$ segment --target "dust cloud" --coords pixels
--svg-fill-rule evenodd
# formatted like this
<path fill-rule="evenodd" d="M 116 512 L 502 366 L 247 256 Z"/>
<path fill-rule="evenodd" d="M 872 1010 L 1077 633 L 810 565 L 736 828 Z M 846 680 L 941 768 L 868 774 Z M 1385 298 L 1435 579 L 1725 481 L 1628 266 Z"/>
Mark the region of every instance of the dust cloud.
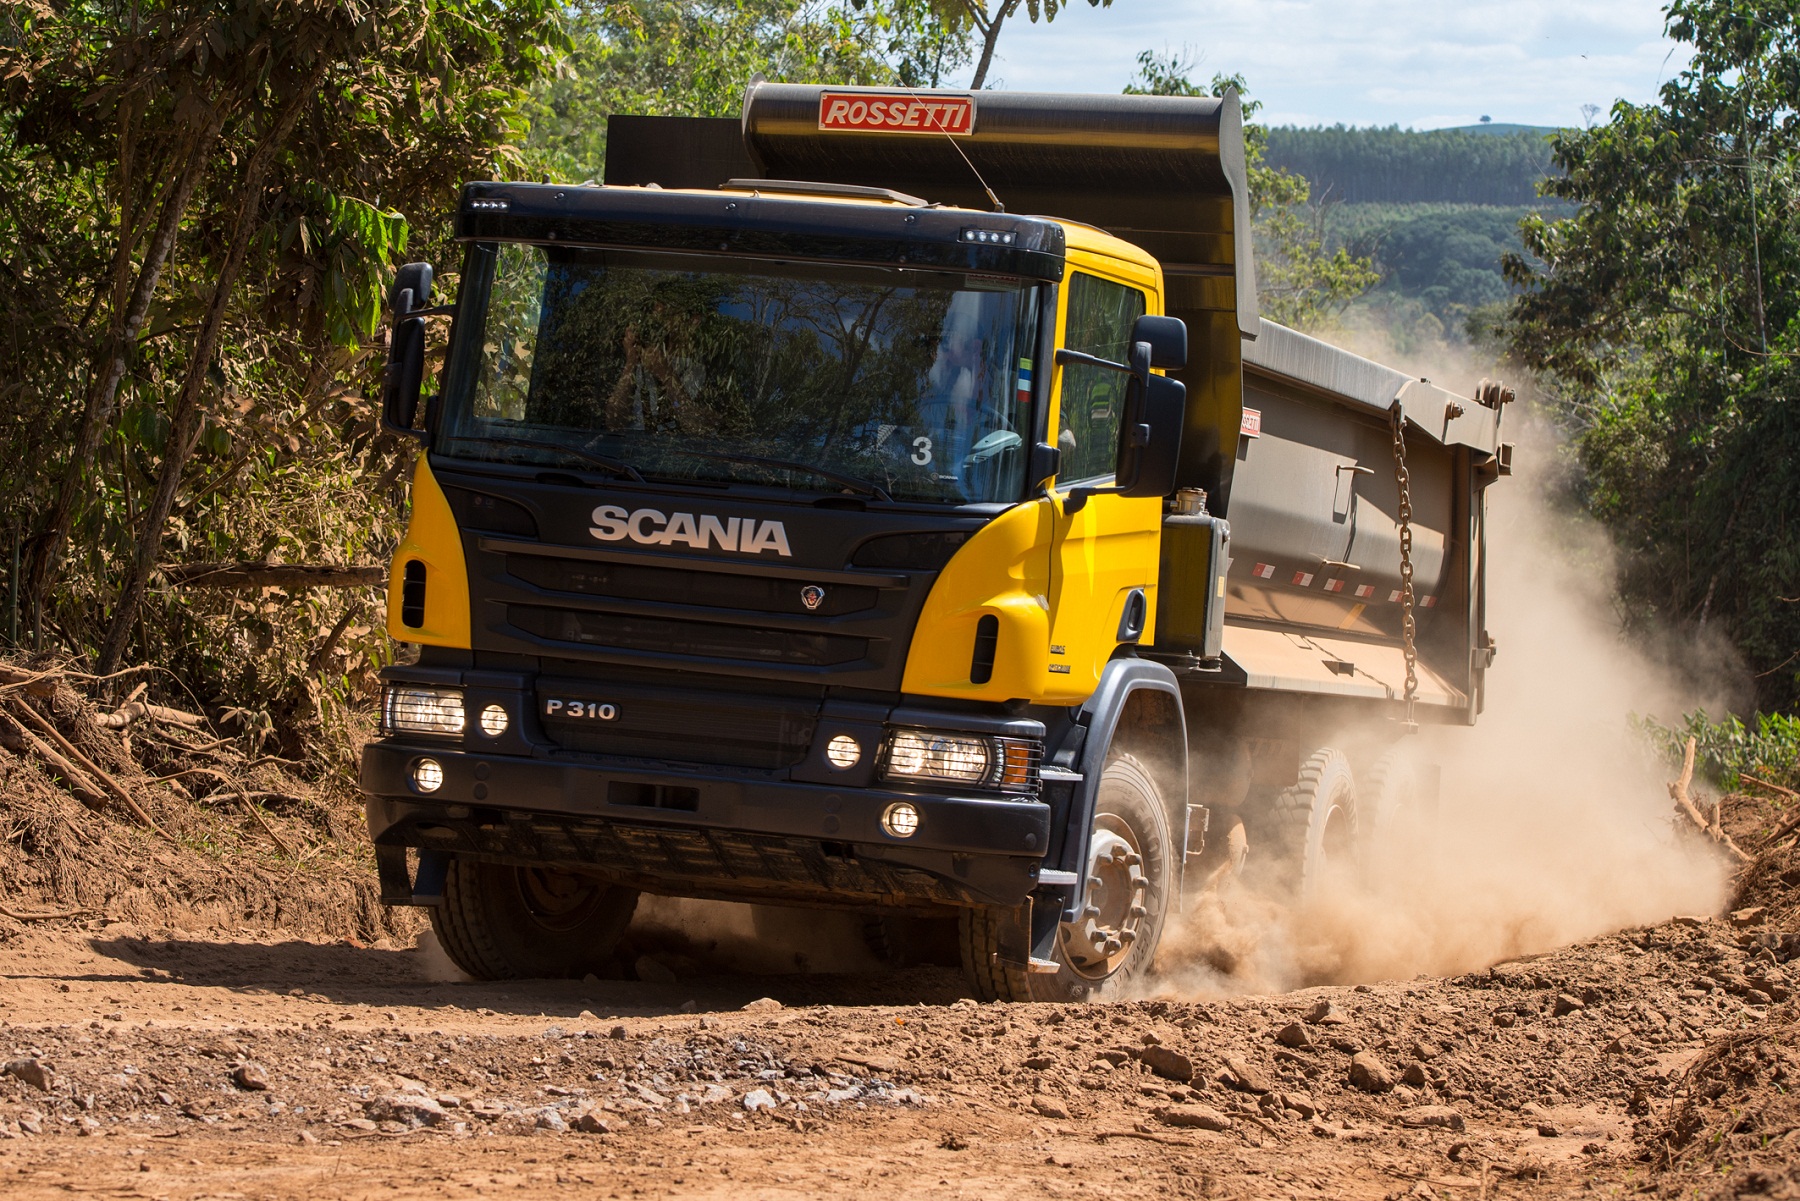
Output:
<path fill-rule="evenodd" d="M 1626 640 L 1613 605 L 1613 556 L 1604 533 L 1553 495 L 1561 451 L 1553 434 L 1517 405 L 1509 414 L 1509 437 L 1519 439 L 1514 475 L 1488 490 L 1489 626 L 1499 647 L 1477 727 L 1425 727 L 1406 749 L 1442 768 L 1439 812 L 1364 846 L 1359 861 L 1301 901 L 1258 893 L 1251 874 L 1195 899 L 1165 938 L 1152 991 L 1160 996 L 1259 991 L 1458 973 L 1682 913 L 1717 912 L 1726 898 L 1726 870 L 1716 855 L 1672 831 L 1666 785 L 1672 774 L 1632 727 L 1632 715 L 1654 715 L 1667 722 L 1703 703 L 1716 713 L 1730 697 L 1735 673 L 1729 666 L 1712 680 L 1685 679 L 1681 665 L 1706 659 L 1687 647 Z M 1462 392 L 1485 372 L 1453 362 L 1435 378 Z M 1367 836 L 1371 815 L 1358 814 Z"/>

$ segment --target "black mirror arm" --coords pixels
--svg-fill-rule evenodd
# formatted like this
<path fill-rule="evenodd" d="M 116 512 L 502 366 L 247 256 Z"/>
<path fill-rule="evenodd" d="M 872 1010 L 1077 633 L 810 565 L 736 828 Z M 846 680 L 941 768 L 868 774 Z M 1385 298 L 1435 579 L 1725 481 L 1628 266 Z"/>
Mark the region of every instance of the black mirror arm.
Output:
<path fill-rule="evenodd" d="M 1073 363 L 1092 366 L 1127 374 L 1134 374 L 1134 367 L 1066 348 L 1056 350 L 1054 358 L 1056 363 L 1060 365 Z"/>
<path fill-rule="evenodd" d="M 1125 494 L 1130 485 L 1122 484 L 1091 486 L 1078 486 L 1065 493 L 1063 511 L 1066 516 L 1072 516 L 1080 512 L 1091 498 L 1098 496 Z"/>

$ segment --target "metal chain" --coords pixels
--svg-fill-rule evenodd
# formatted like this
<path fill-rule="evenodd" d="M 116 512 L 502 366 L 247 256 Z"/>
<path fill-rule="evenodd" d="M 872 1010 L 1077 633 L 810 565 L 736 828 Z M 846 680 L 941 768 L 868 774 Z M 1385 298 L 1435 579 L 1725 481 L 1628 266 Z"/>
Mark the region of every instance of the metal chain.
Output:
<path fill-rule="evenodd" d="M 1397 401 L 1390 410 L 1395 476 L 1398 492 L 1398 522 L 1399 528 L 1403 650 L 1405 666 L 1404 714 L 1403 723 L 1410 729 L 1417 729 L 1415 713 L 1418 683 L 1417 670 L 1414 570 L 1412 560 L 1413 535 L 1409 477 L 1404 439 L 1404 417 Z"/>

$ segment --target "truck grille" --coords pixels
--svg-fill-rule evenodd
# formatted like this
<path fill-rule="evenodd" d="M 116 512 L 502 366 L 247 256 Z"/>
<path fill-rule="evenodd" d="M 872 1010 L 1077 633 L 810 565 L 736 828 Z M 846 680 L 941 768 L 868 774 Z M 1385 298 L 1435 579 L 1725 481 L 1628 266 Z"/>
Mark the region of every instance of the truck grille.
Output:
<path fill-rule="evenodd" d="M 508 555 L 506 568 L 512 576 L 543 589 L 586 596 L 612 597 L 625 600 L 828 617 L 865 611 L 877 605 L 878 588 L 839 584 L 827 590 L 821 603 L 811 611 L 804 606 L 800 586 L 790 580 L 643 565 L 585 561 L 525 555 Z"/>
<path fill-rule="evenodd" d="M 618 614 L 573 611 L 540 606 L 515 604 L 508 607 L 508 621 L 516 628 L 544 639 L 601 647 L 763 663 L 814 666 L 829 666 L 856 662 L 868 654 L 867 639 L 838 635 L 817 634 L 744 626 Z"/>
<path fill-rule="evenodd" d="M 542 715 L 543 731 L 564 750 L 704 764 L 772 769 L 794 766 L 804 758 L 810 748 L 818 710 L 818 700 L 603 684 L 592 680 L 568 681 L 541 678 L 538 684 L 539 714 L 545 713 L 545 699 L 588 700 L 613 706 L 617 716 L 609 721 Z"/>

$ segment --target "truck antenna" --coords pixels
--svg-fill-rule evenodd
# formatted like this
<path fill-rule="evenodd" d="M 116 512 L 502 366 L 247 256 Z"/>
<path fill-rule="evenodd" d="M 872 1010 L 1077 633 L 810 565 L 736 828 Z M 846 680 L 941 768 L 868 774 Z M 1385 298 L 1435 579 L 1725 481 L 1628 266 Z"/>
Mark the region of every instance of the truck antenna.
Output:
<path fill-rule="evenodd" d="M 939 121 L 937 126 L 964 162 L 980 185 L 993 207 L 993 211 L 1004 214 L 1006 210 L 1004 205 L 990 187 L 950 132 Z M 924 99 L 915 90 L 909 93 L 915 99 Z"/>

